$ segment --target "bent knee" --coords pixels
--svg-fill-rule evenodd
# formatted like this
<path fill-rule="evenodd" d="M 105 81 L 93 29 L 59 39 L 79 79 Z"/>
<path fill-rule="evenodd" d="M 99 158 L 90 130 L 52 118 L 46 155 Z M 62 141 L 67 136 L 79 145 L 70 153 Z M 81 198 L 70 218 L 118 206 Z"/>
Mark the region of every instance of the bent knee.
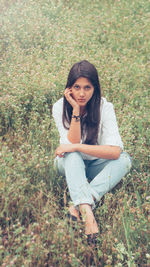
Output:
<path fill-rule="evenodd" d="M 78 164 L 83 164 L 83 160 L 81 155 L 80 152 L 70 152 L 72 153 L 67 153 L 65 156 L 65 164 L 69 164 L 70 167 L 76 165 L 74 166 L 78 166 Z"/>
<path fill-rule="evenodd" d="M 65 158 L 69 159 L 68 158 L 71 160 L 72 159 L 82 159 L 82 157 L 80 153 L 81 152 L 69 152 L 71 153 L 66 153 Z"/>
<path fill-rule="evenodd" d="M 128 153 L 127 152 L 123 152 L 122 154 L 121 152 L 120 158 L 122 166 L 126 169 L 127 173 L 129 172 L 132 166 L 132 160 Z"/>

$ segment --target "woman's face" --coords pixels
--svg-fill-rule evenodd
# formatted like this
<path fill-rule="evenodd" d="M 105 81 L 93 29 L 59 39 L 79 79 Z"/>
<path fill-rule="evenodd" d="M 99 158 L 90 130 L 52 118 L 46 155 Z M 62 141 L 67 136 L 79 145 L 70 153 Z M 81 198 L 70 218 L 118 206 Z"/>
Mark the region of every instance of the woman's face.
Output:
<path fill-rule="evenodd" d="M 76 80 L 76 81 L 71 88 L 72 92 L 72 96 L 77 103 L 80 107 L 85 107 L 86 105 L 93 95 L 94 91 L 94 88 L 90 81 L 87 78 L 81 77 L 80 78 Z"/>

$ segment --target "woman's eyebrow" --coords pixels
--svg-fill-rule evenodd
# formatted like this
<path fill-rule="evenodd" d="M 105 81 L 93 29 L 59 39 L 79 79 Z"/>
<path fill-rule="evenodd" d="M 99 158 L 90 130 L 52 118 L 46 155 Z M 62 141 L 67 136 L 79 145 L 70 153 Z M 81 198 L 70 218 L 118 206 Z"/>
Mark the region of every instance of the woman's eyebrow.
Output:
<path fill-rule="evenodd" d="M 85 87 L 91 87 L 91 85 L 90 84 L 86 84 L 86 85 L 83 86 Z M 74 86 L 79 86 L 79 87 L 81 86 L 77 83 L 74 83 Z"/>

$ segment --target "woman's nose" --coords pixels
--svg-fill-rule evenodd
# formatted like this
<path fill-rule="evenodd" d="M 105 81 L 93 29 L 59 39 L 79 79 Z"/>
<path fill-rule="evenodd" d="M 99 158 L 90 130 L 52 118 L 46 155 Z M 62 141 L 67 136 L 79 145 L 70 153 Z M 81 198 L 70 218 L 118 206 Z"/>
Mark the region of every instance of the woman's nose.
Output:
<path fill-rule="evenodd" d="M 80 96 L 84 96 L 85 94 L 85 93 L 84 89 L 81 89 L 80 92 Z"/>

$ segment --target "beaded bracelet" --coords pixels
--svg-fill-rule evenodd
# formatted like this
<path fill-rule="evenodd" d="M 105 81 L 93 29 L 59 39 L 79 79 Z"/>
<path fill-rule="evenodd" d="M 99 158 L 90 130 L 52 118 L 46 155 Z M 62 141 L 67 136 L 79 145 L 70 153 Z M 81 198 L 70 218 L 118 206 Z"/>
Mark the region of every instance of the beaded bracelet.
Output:
<path fill-rule="evenodd" d="M 76 121 L 80 121 L 81 116 L 79 114 L 78 116 L 74 115 L 71 117 L 76 119 L 74 120 Z"/>

